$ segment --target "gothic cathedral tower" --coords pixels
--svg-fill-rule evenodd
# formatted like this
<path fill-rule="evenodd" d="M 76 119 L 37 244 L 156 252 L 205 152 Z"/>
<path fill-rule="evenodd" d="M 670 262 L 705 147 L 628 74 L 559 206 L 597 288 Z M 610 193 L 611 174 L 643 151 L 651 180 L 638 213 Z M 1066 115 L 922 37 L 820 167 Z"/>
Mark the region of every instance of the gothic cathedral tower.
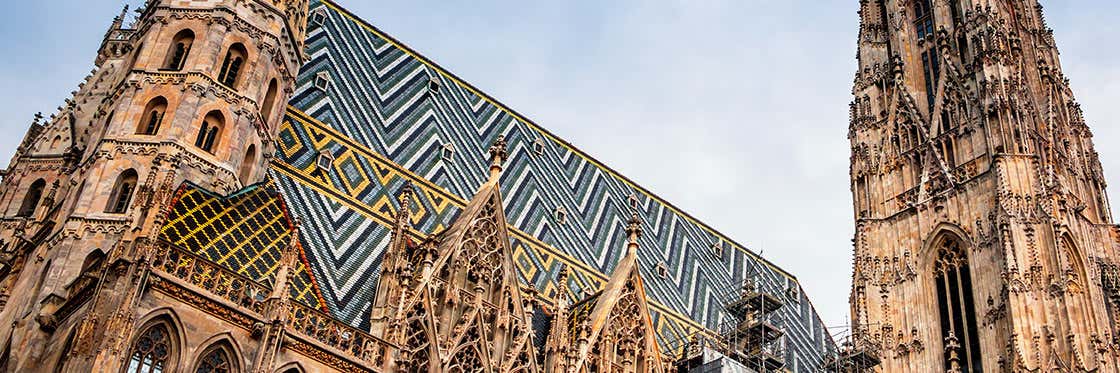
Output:
<path fill-rule="evenodd" d="M 1037 0 L 861 0 L 858 62 L 851 108 L 851 181 L 857 230 L 854 239 L 854 271 L 851 301 L 854 343 L 880 352 L 883 372 L 1117 371 L 1117 297 L 1118 231 L 1111 218 L 1101 167 L 1084 120 L 1059 63 L 1057 46 Z"/>
<path fill-rule="evenodd" d="M 9 371 L 41 371 L 63 345 L 75 344 L 73 355 L 84 358 L 64 370 L 116 371 L 122 359 L 115 357 L 126 344 L 135 315 L 130 314 L 132 262 L 143 261 L 143 249 L 155 238 L 175 189 L 185 181 L 224 195 L 265 178 L 279 124 L 302 61 L 307 0 L 147 0 L 131 25 L 126 25 L 126 11 L 114 20 L 100 47 L 93 71 L 59 110 L 47 120 L 38 115 L 5 172 L 0 190 L 0 341 L 5 352 L 0 368 Z M 121 270 L 104 272 L 92 306 L 72 337 L 54 331 L 60 313 L 74 311 L 59 308 L 91 276 L 97 280 L 97 267 L 110 265 Z"/>

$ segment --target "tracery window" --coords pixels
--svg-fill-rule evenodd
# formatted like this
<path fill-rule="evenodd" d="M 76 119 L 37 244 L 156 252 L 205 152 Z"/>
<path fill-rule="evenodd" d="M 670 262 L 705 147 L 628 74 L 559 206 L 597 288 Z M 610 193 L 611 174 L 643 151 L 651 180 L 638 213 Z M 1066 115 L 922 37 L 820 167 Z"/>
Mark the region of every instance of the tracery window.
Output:
<path fill-rule="evenodd" d="M 141 333 L 132 346 L 129 361 L 124 373 L 156 373 L 169 372 L 173 370 L 170 366 L 170 357 L 172 353 L 172 344 L 168 326 L 164 323 L 157 323 L 147 328 Z"/>
<path fill-rule="evenodd" d="M 943 237 L 940 242 L 934 271 L 944 352 L 944 362 L 946 370 L 964 373 L 976 373 L 983 372 L 981 361 L 980 348 L 970 274 L 967 255 L 963 248 L 960 240 L 953 237 Z"/>
<path fill-rule="evenodd" d="M 426 314 L 425 310 L 417 303 L 410 316 L 406 333 L 406 344 L 402 347 L 410 353 L 408 360 L 404 362 L 404 367 L 407 371 L 420 372 L 425 372 L 429 370 L 430 357 L 429 350 L 431 342 L 423 321 Z"/>
<path fill-rule="evenodd" d="M 41 178 L 34 181 L 29 188 L 19 209 L 17 212 L 17 217 L 28 217 L 33 215 L 41 199 L 43 191 L 45 188 L 46 184 L 44 179 Z"/>
<path fill-rule="evenodd" d="M 480 353 L 478 351 L 476 346 L 466 346 L 453 356 L 448 366 L 447 373 L 470 373 L 485 372 L 482 362 Z"/>
<path fill-rule="evenodd" d="M 200 359 L 197 367 L 195 373 L 230 373 L 235 371 L 234 365 L 231 361 L 231 353 L 223 344 L 209 349 Z"/>
<path fill-rule="evenodd" d="M 230 88 L 235 88 L 237 81 L 248 55 L 246 48 L 240 43 L 235 43 L 229 48 L 221 66 L 218 76 L 218 81 L 222 84 Z"/>
<path fill-rule="evenodd" d="M 190 30 L 182 30 L 174 36 L 164 68 L 166 70 L 181 70 L 184 66 L 186 60 L 194 40 L 194 33 Z"/>
<path fill-rule="evenodd" d="M 106 208 L 106 213 L 113 213 L 117 214 L 124 213 L 127 209 L 136 189 L 138 177 L 136 171 L 132 169 L 128 169 L 119 176 Z"/>
<path fill-rule="evenodd" d="M 137 134 L 150 135 L 154 135 L 158 133 L 165 115 L 168 103 L 164 97 L 160 96 L 151 100 L 145 108 L 140 125 L 137 129 Z"/>

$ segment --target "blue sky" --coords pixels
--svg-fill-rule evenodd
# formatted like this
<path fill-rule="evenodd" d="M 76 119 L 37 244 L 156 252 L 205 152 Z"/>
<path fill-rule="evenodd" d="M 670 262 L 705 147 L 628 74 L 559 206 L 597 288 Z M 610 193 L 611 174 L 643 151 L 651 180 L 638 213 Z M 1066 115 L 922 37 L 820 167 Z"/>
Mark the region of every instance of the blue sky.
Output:
<path fill-rule="evenodd" d="M 338 0 L 343 6 L 636 181 L 797 275 L 828 326 L 847 324 L 853 222 L 848 176 L 848 105 L 855 62 L 858 0 L 524 1 L 394 1 Z M 116 0 L 49 0 L 6 3 L 8 17 L 0 26 L 0 113 L 0 160 L 9 158 L 38 110 L 50 115 L 89 71 L 102 35 L 123 2 Z M 1084 110 L 1110 182 L 1114 202 L 1120 194 L 1120 64 L 1115 43 L 1120 39 L 1120 2 L 1104 0 L 1059 1 L 1044 1 L 1048 24 L 1055 30 L 1066 74 Z"/>

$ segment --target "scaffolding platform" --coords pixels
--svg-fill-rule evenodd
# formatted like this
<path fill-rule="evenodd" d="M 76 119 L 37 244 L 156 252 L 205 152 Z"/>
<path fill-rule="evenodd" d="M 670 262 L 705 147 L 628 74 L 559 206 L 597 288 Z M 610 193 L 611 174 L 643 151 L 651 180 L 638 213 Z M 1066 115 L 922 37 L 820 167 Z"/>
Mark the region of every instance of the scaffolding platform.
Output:
<path fill-rule="evenodd" d="M 740 318 L 744 318 L 751 313 L 770 313 L 779 309 L 783 306 L 783 302 L 777 297 L 770 294 L 758 292 L 754 292 L 746 295 L 732 302 L 726 306 L 728 312 Z"/>

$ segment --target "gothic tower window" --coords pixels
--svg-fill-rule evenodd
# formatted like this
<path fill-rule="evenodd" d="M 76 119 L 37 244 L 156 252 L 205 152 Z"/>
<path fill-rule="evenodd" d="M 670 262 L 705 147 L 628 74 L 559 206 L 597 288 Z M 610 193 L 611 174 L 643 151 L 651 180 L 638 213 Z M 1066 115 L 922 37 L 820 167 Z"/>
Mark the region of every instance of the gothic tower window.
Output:
<path fill-rule="evenodd" d="M 941 238 L 937 247 L 937 257 L 934 267 L 934 279 L 936 287 L 943 346 L 945 351 L 943 358 L 946 370 L 964 373 L 976 373 L 983 372 L 981 363 L 980 344 L 976 322 L 976 316 L 967 254 L 962 246 L 961 240 L 948 235 Z"/>
<path fill-rule="evenodd" d="M 144 329 L 135 340 L 131 349 L 129 360 L 124 373 L 160 373 L 173 371 L 171 358 L 173 354 L 173 341 L 168 325 L 164 322 L 158 322 Z"/>
<path fill-rule="evenodd" d="M 158 133 L 166 111 L 168 102 L 164 97 L 160 96 L 150 101 L 144 110 L 140 125 L 137 130 L 137 134 L 150 135 L 154 135 Z"/>
<path fill-rule="evenodd" d="M 44 179 L 40 178 L 33 182 L 29 188 L 19 209 L 16 216 L 21 217 L 28 217 L 33 215 L 40 201 L 43 191 L 45 188 L 46 184 Z"/>
<path fill-rule="evenodd" d="M 220 112 L 216 111 L 212 111 L 206 115 L 200 126 L 196 139 L 195 146 L 200 148 L 205 151 L 212 153 L 214 152 L 214 146 L 217 142 L 222 130 L 224 123 L 224 118 Z"/>
<path fill-rule="evenodd" d="M 933 9 L 930 0 L 915 0 L 913 9 L 914 15 L 914 23 L 918 39 L 923 39 L 932 34 L 934 30 L 933 13 Z"/>
<path fill-rule="evenodd" d="M 218 81 L 222 84 L 231 88 L 235 88 L 237 81 L 248 55 L 246 48 L 240 43 L 235 43 L 228 49 L 222 64 L 218 77 Z"/>
<path fill-rule="evenodd" d="M 277 79 L 272 79 L 269 84 L 264 98 L 262 102 L 261 111 L 262 119 L 266 122 L 270 121 L 272 113 L 276 103 L 278 90 Z"/>
<path fill-rule="evenodd" d="M 176 34 L 171 44 L 167 59 L 164 66 L 164 70 L 172 70 L 177 71 L 183 68 L 194 40 L 194 33 L 189 30 L 183 30 Z"/>
<path fill-rule="evenodd" d="M 921 61 L 923 72 L 928 104 L 932 109 L 934 100 L 935 90 L 939 73 L 939 62 L 937 53 L 932 40 L 932 35 L 934 31 L 934 21 L 933 8 L 930 0 L 915 0 L 913 6 L 914 20 L 914 24 L 920 49 Z"/>
<path fill-rule="evenodd" d="M 134 194 L 138 178 L 137 173 L 134 169 L 129 169 L 120 174 L 106 207 L 106 212 L 116 214 L 125 213 Z"/>
<path fill-rule="evenodd" d="M 215 346 L 210 347 L 202 354 L 195 370 L 196 373 L 231 373 L 237 371 L 231 350 L 226 343 L 222 343 Z"/>
<path fill-rule="evenodd" d="M 253 168 L 256 161 L 256 152 L 255 145 L 250 145 L 246 151 L 246 153 L 242 161 L 240 169 L 240 178 L 243 184 L 247 184 L 252 174 Z"/>

